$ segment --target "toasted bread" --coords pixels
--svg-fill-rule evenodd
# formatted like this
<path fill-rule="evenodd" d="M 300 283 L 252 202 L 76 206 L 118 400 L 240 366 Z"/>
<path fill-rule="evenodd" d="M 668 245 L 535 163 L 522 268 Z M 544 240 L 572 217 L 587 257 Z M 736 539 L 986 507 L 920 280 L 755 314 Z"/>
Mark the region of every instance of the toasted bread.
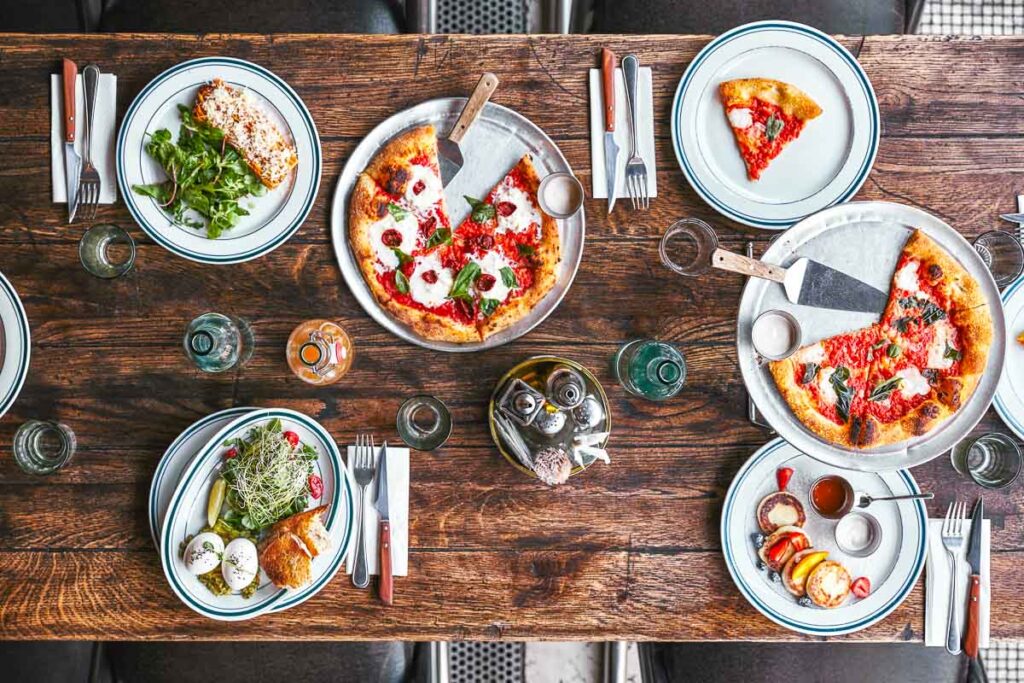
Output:
<path fill-rule="evenodd" d="M 831 560 L 825 560 L 815 567 L 807 578 L 805 585 L 807 596 L 817 605 L 824 608 L 834 608 L 840 606 L 849 596 L 852 582 L 850 575 L 846 568 L 838 562 Z"/>
<path fill-rule="evenodd" d="M 764 497 L 757 508 L 757 517 L 759 526 L 764 533 L 769 534 L 784 526 L 791 526 L 802 527 L 806 521 L 804 507 L 796 497 L 789 493 L 782 491 L 776 491 Z"/>
<path fill-rule="evenodd" d="M 291 516 L 274 524 L 270 529 L 269 536 L 273 536 L 281 533 L 291 533 L 295 535 L 303 542 L 311 557 L 316 557 L 331 546 L 330 535 L 322 521 L 328 509 L 327 505 L 320 506 Z"/>
<path fill-rule="evenodd" d="M 304 543 L 298 536 L 290 532 L 282 532 L 266 538 L 260 545 L 259 563 L 261 567 L 274 584 L 283 588 L 298 588 L 311 581 L 312 571 L 311 566 L 312 558 Z"/>

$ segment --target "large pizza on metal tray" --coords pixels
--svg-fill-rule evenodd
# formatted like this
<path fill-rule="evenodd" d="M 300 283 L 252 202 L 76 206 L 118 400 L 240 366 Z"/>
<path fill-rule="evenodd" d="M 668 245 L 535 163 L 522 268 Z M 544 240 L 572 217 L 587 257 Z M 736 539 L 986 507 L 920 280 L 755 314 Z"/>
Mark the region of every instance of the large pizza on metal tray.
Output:
<path fill-rule="evenodd" d="M 469 217 L 453 230 L 450 222 L 439 171 L 436 131 L 430 124 L 404 132 L 383 146 L 358 179 L 349 207 L 349 239 L 364 278 L 379 303 L 423 339 L 461 343 L 478 342 L 522 319 L 554 285 L 560 255 L 560 240 L 556 222 L 541 211 L 536 198 L 539 180 L 529 155 L 523 157 L 483 199 L 465 197 L 472 209 Z"/>

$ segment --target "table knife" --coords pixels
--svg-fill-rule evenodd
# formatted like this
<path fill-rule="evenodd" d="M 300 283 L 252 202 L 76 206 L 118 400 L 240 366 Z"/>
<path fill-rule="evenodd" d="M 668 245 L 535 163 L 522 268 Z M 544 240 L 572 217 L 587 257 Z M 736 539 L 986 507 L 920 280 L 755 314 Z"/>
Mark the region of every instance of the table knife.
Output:
<path fill-rule="evenodd" d="M 604 150 L 608 208 L 608 214 L 612 212 L 616 199 L 616 192 L 617 178 L 616 174 L 619 149 L 614 139 L 615 123 L 615 54 L 607 48 L 602 48 L 602 91 L 603 95 L 605 131 L 604 138 Z"/>
<path fill-rule="evenodd" d="M 64 57 L 62 78 L 63 84 L 63 114 L 65 171 L 66 193 L 68 209 L 68 223 L 73 222 L 78 206 L 78 193 L 82 162 L 81 158 L 76 152 L 74 146 L 76 135 L 76 98 L 78 69 L 76 63 Z"/>
<path fill-rule="evenodd" d="M 460 145 L 462 139 L 466 134 L 479 115 L 498 85 L 498 78 L 492 73 L 488 72 L 483 74 L 473 92 L 465 104 L 459 117 L 446 138 L 438 139 L 439 163 L 443 186 L 447 186 L 463 166 L 464 160 Z"/>
<path fill-rule="evenodd" d="M 971 659 L 978 657 L 980 629 L 979 620 L 980 613 L 982 524 L 984 512 L 983 500 L 980 496 L 973 510 L 966 560 L 970 568 L 971 573 L 968 589 L 968 602 L 963 651 Z"/>
<path fill-rule="evenodd" d="M 888 294 L 848 275 L 825 265 L 807 258 L 800 258 L 786 268 L 770 264 L 722 249 L 718 247 L 712 255 L 712 266 L 719 269 L 768 280 L 782 284 L 789 301 L 796 304 L 829 309 L 881 314 L 888 303 Z"/>
<path fill-rule="evenodd" d="M 1019 225 L 1024 223 L 1024 213 L 1010 213 L 1008 214 L 1001 214 L 1000 217 L 1002 219 Z"/>
<path fill-rule="evenodd" d="M 384 604 L 391 605 L 393 601 L 393 579 L 391 533 L 389 510 L 389 498 L 387 460 L 387 442 L 385 441 L 381 448 L 379 457 L 375 497 L 375 507 L 379 516 L 378 548 L 379 552 L 379 596 Z"/>

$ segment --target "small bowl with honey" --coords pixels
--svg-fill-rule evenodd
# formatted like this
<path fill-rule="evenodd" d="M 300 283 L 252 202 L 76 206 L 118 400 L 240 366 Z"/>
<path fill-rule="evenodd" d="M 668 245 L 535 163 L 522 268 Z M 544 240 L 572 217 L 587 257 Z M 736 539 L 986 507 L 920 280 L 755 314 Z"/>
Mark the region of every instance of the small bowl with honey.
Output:
<path fill-rule="evenodd" d="M 851 484 L 845 478 L 834 474 L 820 477 L 811 484 L 809 498 L 813 510 L 823 518 L 836 520 L 841 518 L 853 508 L 856 502 L 856 494 Z"/>

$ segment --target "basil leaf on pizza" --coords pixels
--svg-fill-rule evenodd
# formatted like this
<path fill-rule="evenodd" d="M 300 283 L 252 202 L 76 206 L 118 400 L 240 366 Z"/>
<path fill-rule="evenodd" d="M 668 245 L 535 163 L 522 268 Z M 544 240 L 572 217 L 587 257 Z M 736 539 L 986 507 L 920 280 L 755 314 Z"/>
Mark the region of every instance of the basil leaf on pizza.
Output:
<path fill-rule="evenodd" d="M 471 218 L 474 222 L 483 223 L 496 218 L 496 210 L 494 206 L 485 202 L 469 196 L 464 196 L 465 200 L 469 203 L 472 209 Z"/>
<path fill-rule="evenodd" d="M 410 213 L 392 201 L 387 204 L 387 210 L 394 219 L 399 222 L 405 219 Z"/>
<path fill-rule="evenodd" d="M 818 364 L 812 362 L 804 365 L 803 373 L 800 382 L 801 384 L 806 385 L 813 382 L 820 368 Z"/>
<path fill-rule="evenodd" d="M 479 309 L 482 314 L 487 317 L 491 316 L 499 305 L 500 301 L 489 298 L 482 298 L 479 303 Z"/>
<path fill-rule="evenodd" d="M 765 135 L 769 141 L 774 141 L 781 132 L 784 126 L 784 123 L 782 119 L 777 117 L 773 113 L 767 120 L 765 126 Z"/>
<path fill-rule="evenodd" d="M 881 382 L 877 384 L 868 396 L 868 400 L 876 402 L 882 401 L 889 397 L 894 390 L 899 387 L 903 380 L 901 377 L 897 376 Z"/>
<path fill-rule="evenodd" d="M 843 422 L 848 422 L 853 395 L 852 391 L 846 382 L 850 377 L 850 370 L 844 366 L 839 366 L 830 376 L 830 382 L 836 394 L 837 398 L 835 406 L 837 414 Z"/>
<path fill-rule="evenodd" d="M 502 268 L 499 270 L 504 286 L 510 289 L 516 289 L 519 285 L 518 280 L 513 270 L 507 266 Z"/>
<path fill-rule="evenodd" d="M 535 249 L 531 246 L 526 244 L 517 244 L 517 249 L 520 255 L 527 256 L 531 255 L 535 253 Z"/>
<path fill-rule="evenodd" d="M 410 284 L 405 274 L 400 270 L 395 270 L 395 286 L 397 291 L 402 294 L 408 294 L 410 290 Z"/>
<path fill-rule="evenodd" d="M 404 252 L 400 249 L 396 247 L 393 247 L 392 250 L 395 255 L 398 259 L 400 267 L 412 262 L 412 257 Z"/>
<path fill-rule="evenodd" d="M 454 280 L 448 298 L 453 299 L 462 299 L 471 300 L 470 288 L 482 271 L 480 267 L 476 262 L 469 262 L 459 271 Z"/>
<path fill-rule="evenodd" d="M 426 242 L 425 247 L 428 250 L 438 246 L 452 244 L 452 234 L 450 229 L 446 228 L 438 228 L 431 235 Z"/>

